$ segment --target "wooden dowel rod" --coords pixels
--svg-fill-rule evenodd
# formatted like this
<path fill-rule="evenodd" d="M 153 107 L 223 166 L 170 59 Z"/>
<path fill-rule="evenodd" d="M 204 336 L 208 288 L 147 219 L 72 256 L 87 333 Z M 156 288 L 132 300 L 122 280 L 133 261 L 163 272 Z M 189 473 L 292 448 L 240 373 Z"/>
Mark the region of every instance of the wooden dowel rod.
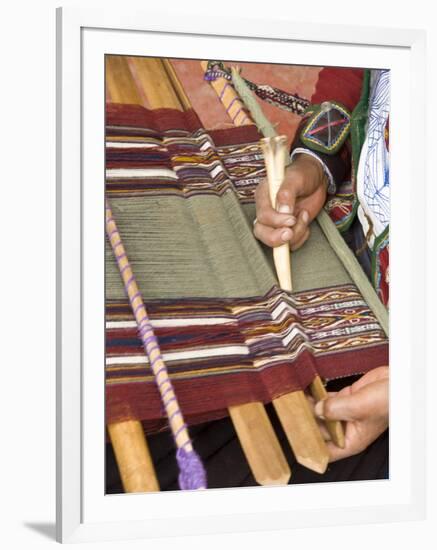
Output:
<path fill-rule="evenodd" d="M 276 196 L 284 177 L 284 171 L 287 157 L 285 136 L 277 136 L 274 138 L 265 138 L 260 141 L 264 152 L 268 176 L 270 196 L 272 205 L 276 205 Z M 273 251 L 274 262 L 280 286 L 285 290 L 292 290 L 291 266 L 289 248 L 288 243 L 277 247 Z M 333 442 L 343 449 L 345 443 L 343 427 L 340 421 L 326 421 L 326 425 Z M 327 398 L 327 392 L 320 377 L 317 375 L 310 387 L 311 392 L 316 401 Z"/>
<path fill-rule="evenodd" d="M 323 473 L 326 469 L 329 459 L 329 453 L 303 391 L 295 391 L 273 400 L 273 404 L 298 462 L 319 473 Z M 277 136 L 273 138 L 261 138 L 261 146 L 264 154 L 270 198 L 272 207 L 276 209 L 276 199 L 277 193 L 283 181 L 286 161 L 286 136 Z M 288 243 L 273 249 L 273 257 L 279 283 L 281 288 L 288 291 L 292 290 L 290 251 Z"/>
<path fill-rule="evenodd" d="M 345 444 L 345 437 L 343 427 L 341 422 L 339 421 L 326 420 L 325 423 L 332 440 L 339 448 L 344 448 Z M 326 389 L 320 377 L 318 375 L 313 381 L 310 386 L 310 390 L 312 395 L 316 402 L 322 400 L 326 399 L 328 396 Z"/>
<path fill-rule="evenodd" d="M 256 402 L 229 408 L 229 413 L 244 453 L 256 481 L 261 485 L 278 485 L 287 484 L 291 476 L 291 471 L 272 426 L 263 404 Z"/>
<path fill-rule="evenodd" d="M 272 207 L 276 209 L 276 195 L 284 179 L 285 161 L 285 154 L 286 140 L 285 136 L 278 136 L 274 138 L 265 138 L 261 139 L 261 145 L 264 155 L 266 167 L 270 198 Z M 289 244 L 285 243 L 281 245 L 273 248 L 273 254 L 274 262 L 280 287 L 287 291 L 292 291 L 291 261 Z"/>
<path fill-rule="evenodd" d="M 141 423 L 138 421 L 131 420 L 107 425 L 108 431 L 113 448 L 120 475 L 125 492 L 129 493 L 144 492 L 155 492 L 160 490 L 155 471 Z"/>

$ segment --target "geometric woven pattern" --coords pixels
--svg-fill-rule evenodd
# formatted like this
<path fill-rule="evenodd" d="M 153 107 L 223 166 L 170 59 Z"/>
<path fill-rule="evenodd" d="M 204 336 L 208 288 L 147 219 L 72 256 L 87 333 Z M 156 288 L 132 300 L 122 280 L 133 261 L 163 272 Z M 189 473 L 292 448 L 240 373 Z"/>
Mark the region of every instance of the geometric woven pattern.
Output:
<path fill-rule="evenodd" d="M 135 126 L 117 126 L 119 105 L 109 105 L 106 141 L 106 189 L 108 197 L 124 196 L 171 195 L 188 197 L 200 194 L 215 194 L 221 196 L 228 188 L 233 188 L 241 202 L 253 202 L 255 187 L 265 175 L 264 161 L 259 144 L 259 135 L 254 126 L 247 126 L 236 129 L 207 132 L 202 128 L 199 120 L 192 110 L 184 113 L 167 110 L 152 111 L 136 106 L 123 107 L 123 120 L 132 120 Z"/>
<path fill-rule="evenodd" d="M 284 393 L 306 387 L 316 374 L 331 378 L 363 372 L 387 362 L 387 340 L 379 324 L 353 284 L 304 292 L 292 295 L 275 287 L 267 295 L 243 299 L 151 300 L 147 303 L 148 312 L 166 364 L 185 416 L 192 422 L 209 417 L 219 417 L 228 406 L 253 400 L 268 402 Z M 127 302 L 108 304 L 106 319 L 106 380 L 110 421 L 120 420 L 128 408 L 129 396 L 140 392 L 143 398 L 130 406 L 150 429 L 156 429 L 160 422 L 159 396 L 149 362 L 143 351 L 131 310 Z"/>

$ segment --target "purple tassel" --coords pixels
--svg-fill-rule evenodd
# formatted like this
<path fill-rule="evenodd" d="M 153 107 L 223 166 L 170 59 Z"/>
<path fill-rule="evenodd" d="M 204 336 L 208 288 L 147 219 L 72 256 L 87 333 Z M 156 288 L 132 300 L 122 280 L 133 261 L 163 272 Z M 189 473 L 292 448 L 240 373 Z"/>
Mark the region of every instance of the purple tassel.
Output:
<path fill-rule="evenodd" d="M 198 454 L 193 450 L 188 452 L 182 447 L 177 450 L 176 457 L 180 472 L 178 478 L 180 490 L 190 490 L 207 489 L 206 473 Z"/>

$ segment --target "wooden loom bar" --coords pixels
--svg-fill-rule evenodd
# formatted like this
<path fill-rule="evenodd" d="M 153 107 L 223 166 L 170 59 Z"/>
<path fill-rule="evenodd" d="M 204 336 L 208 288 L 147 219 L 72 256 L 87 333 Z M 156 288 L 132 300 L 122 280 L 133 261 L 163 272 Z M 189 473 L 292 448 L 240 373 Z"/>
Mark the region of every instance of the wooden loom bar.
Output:
<path fill-rule="evenodd" d="M 129 65 L 135 72 L 138 84 L 141 86 L 143 92 L 147 99 L 149 109 L 170 108 L 180 110 L 184 110 L 180 102 L 178 96 L 169 79 L 163 65 L 162 60 L 158 58 L 136 57 L 129 58 Z"/>
<path fill-rule="evenodd" d="M 127 58 L 124 56 L 116 56 L 108 55 L 106 58 L 106 88 L 110 101 L 116 103 L 133 104 L 142 105 L 143 102 L 134 82 L 131 72 L 129 69 Z"/>
<path fill-rule="evenodd" d="M 273 400 L 273 404 L 298 462 L 319 473 L 324 473 L 327 467 L 329 459 L 329 453 L 310 407 L 303 391 L 294 391 Z M 286 139 L 284 135 L 261 139 L 261 147 L 263 151 L 266 167 L 270 198 L 273 208 L 275 208 L 277 193 L 283 181 L 286 162 Z M 274 262 L 280 286 L 283 290 L 292 291 L 290 253 L 288 242 L 274 249 Z"/>
<path fill-rule="evenodd" d="M 115 456 L 124 489 L 127 493 L 140 492 L 154 492 L 159 491 L 159 486 L 151 457 L 142 426 L 141 422 L 132 420 L 118 423 L 109 424 L 107 428 L 114 451 Z"/>
<path fill-rule="evenodd" d="M 270 485 L 287 484 L 292 474 L 263 404 L 259 402 L 254 402 L 237 406 L 229 407 L 229 413 L 244 453 L 255 479 L 262 485 Z"/>

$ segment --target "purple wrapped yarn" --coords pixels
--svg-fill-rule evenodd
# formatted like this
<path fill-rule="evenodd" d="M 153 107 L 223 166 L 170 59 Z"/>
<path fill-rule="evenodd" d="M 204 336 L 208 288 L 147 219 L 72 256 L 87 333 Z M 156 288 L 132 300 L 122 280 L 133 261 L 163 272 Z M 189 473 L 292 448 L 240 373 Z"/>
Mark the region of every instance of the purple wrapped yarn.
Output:
<path fill-rule="evenodd" d="M 186 451 L 182 446 L 177 450 L 176 457 L 180 472 L 178 478 L 180 490 L 189 490 L 206 489 L 207 487 L 206 473 L 199 456 L 194 450 Z"/>

